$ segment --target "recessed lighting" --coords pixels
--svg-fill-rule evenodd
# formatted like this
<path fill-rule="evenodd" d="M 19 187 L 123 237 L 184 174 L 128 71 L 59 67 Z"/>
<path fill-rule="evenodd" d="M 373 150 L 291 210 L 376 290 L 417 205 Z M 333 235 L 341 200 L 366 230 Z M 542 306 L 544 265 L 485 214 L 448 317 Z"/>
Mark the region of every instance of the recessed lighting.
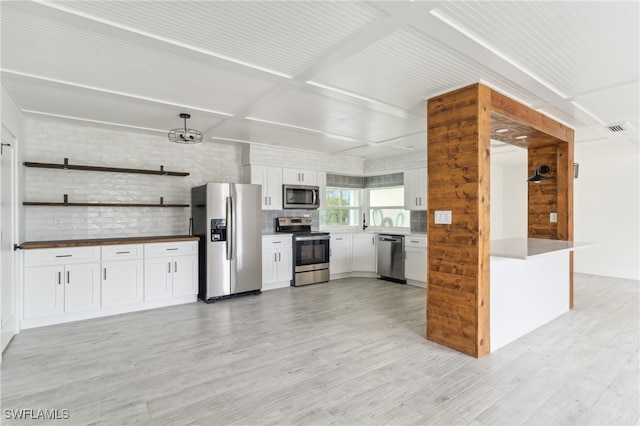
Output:
<path fill-rule="evenodd" d="M 503 129 L 499 129 L 494 132 L 498 133 L 504 133 L 509 131 L 509 129 L 505 128 L 501 128 Z"/>
<path fill-rule="evenodd" d="M 515 137 L 515 139 L 521 140 L 524 139 L 525 139 L 529 136 L 525 135 L 523 135 Z"/>

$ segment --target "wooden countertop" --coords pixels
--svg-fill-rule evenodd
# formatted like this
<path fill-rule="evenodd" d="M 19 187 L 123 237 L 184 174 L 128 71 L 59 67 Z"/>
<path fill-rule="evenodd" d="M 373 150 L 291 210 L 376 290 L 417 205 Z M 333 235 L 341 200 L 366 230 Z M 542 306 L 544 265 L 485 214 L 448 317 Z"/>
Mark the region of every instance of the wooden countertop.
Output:
<path fill-rule="evenodd" d="M 20 249 L 64 248 L 65 247 L 77 247 L 103 245 L 134 244 L 170 242 L 191 241 L 198 241 L 200 237 L 188 235 L 180 235 L 178 236 L 158 236 L 136 237 L 110 238 L 85 239 L 69 240 L 37 241 L 25 242 L 20 245 Z"/>

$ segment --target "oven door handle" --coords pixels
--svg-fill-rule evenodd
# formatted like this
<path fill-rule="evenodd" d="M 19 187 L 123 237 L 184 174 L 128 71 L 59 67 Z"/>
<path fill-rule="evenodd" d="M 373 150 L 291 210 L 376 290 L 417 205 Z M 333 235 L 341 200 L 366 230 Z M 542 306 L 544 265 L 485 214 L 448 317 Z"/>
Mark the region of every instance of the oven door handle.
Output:
<path fill-rule="evenodd" d="M 295 241 L 307 241 L 326 240 L 330 240 L 330 237 L 326 235 L 322 235 L 318 236 L 295 236 Z"/>

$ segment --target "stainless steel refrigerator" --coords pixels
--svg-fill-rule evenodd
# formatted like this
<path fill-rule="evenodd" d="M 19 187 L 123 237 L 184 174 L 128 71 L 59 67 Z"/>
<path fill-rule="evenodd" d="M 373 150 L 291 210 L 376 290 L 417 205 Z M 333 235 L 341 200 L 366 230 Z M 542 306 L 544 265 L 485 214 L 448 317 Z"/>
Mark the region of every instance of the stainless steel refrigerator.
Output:
<path fill-rule="evenodd" d="M 251 293 L 260 294 L 262 286 L 262 242 L 261 185 L 222 183 L 208 183 L 202 186 L 192 188 L 192 203 L 193 235 L 199 236 L 199 298 L 208 303 L 230 296 Z"/>

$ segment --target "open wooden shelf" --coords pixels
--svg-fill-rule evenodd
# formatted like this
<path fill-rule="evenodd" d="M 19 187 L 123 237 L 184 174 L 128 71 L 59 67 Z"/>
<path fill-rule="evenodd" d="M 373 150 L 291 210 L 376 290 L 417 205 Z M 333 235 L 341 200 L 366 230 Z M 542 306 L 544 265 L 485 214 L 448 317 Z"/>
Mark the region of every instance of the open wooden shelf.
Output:
<path fill-rule="evenodd" d="M 189 204 L 154 204 L 132 203 L 111 203 L 97 202 L 93 203 L 87 202 L 74 203 L 54 202 L 23 202 L 23 205 L 28 206 L 50 206 L 91 207 L 153 207 L 157 208 L 172 207 L 189 207 Z"/>
<path fill-rule="evenodd" d="M 65 158 L 63 164 L 55 163 L 27 162 L 23 162 L 26 167 L 44 168 L 51 169 L 58 169 L 77 170 L 88 171 L 111 172 L 145 174 L 156 175 L 181 176 L 189 176 L 188 172 L 165 171 L 162 165 L 159 170 L 138 169 L 95 166 L 79 165 L 73 165 L 68 163 L 68 159 Z"/>

